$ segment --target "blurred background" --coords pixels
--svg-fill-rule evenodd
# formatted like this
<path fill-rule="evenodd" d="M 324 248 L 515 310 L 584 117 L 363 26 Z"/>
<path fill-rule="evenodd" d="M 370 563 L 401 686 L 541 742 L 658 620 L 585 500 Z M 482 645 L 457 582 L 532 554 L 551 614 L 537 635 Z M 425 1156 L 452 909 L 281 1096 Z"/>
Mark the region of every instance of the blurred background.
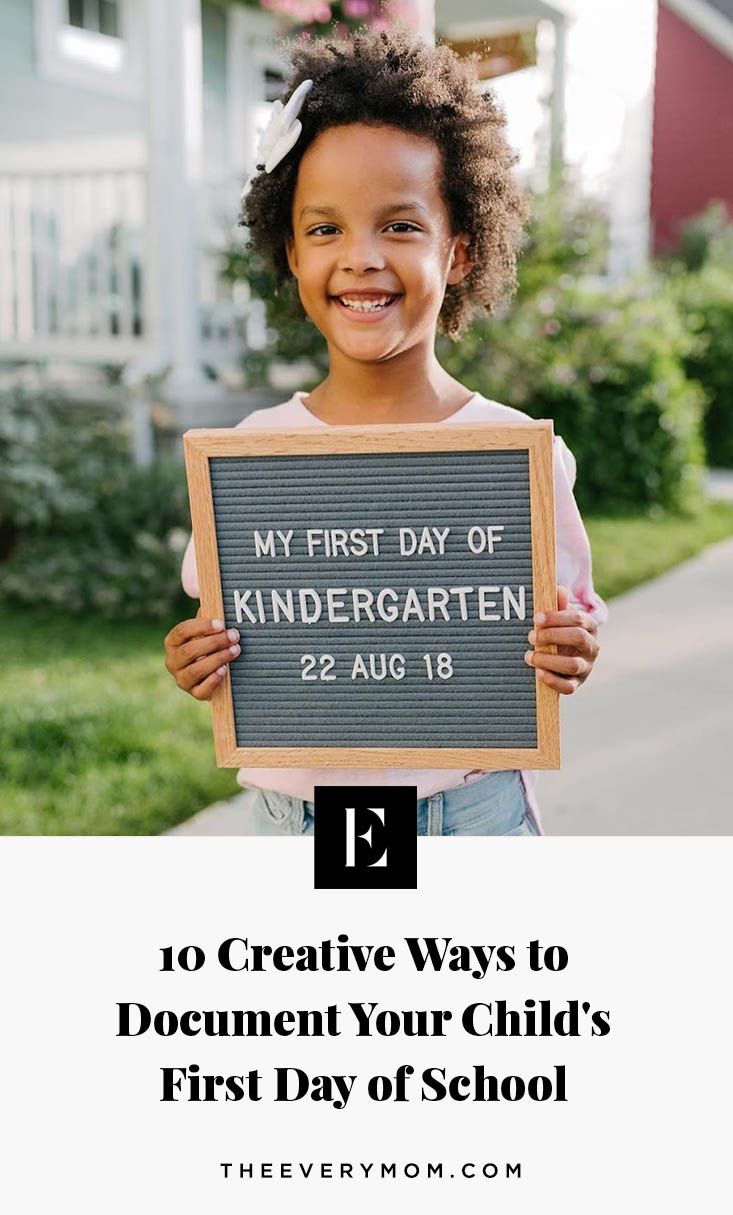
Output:
<path fill-rule="evenodd" d="M 237 830 L 234 773 L 215 769 L 208 708 L 179 693 L 163 667 L 162 636 L 193 609 L 178 585 L 189 522 L 179 436 L 189 426 L 224 425 L 318 383 L 326 368 L 323 340 L 310 323 L 296 320 L 236 224 L 240 195 L 270 103 L 282 93 L 284 66 L 276 40 L 402 22 L 464 55 L 479 51 L 481 87 L 495 89 L 506 107 L 509 135 L 533 209 L 516 296 L 493 317 L 478 321 L 457 345 L 439 337 L 440 361 L 471 389 L 554 422 L 579 462 L 576 492 L 592 540 L 596 586 L 612 605 L 601 657 L 587 689 L 563 703 L 564 769 L 540 778 L 547 831 L 582 834 L 728 833 L 733 805 L 730 613 L 733 581 L 733 0 L 137 0 L 0 0 L 0 490 L 0 832 L 18 834 Z"/>

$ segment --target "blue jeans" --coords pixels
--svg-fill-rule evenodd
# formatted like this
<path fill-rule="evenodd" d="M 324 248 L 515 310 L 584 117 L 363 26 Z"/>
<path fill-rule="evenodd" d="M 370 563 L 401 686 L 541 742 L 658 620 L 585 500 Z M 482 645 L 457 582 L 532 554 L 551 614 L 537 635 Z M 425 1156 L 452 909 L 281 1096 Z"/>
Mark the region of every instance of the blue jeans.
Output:
<path fill-rule="evenodd" d="M 489 773 L 468 783 L 417 801 L 417 835 L 502 835 L 506 836 L 539 834 L 528 805 L 521 776 L 516 770 Z M 252 834 L 273 835 L 313 835 L 314 803 L 270 790 L 260 790 L 254 809 L 255 821 L 252 825 Z"/>

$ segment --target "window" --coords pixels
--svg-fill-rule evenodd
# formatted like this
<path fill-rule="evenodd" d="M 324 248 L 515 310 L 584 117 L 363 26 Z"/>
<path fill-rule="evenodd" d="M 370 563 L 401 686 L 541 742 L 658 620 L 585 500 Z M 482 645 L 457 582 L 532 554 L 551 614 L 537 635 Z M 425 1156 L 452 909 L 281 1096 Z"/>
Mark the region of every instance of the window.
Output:
<path fill-rule="evenodd" d="M 280 99 L 284 90 L 285 80 L 282 72 L 266 65 L 264 72 L 264 85 L 265 101 L 270 102 Z"/>
<path fill-rule="evenodd" d="M 96 89 L 126 97 L 136 97 L 141 94 L 143 82 L 144 0 L 34 0 L 38 73 L 47 78 L 69 84 Z"/>
<path fill-rule="evenodd" d="M 117 0 L 68 0 L 68 24 L 74 26 L 112 37 L 119 37 L 119 6 Z"/>
<path fill-rule="evenodd" d="M 227 93 L 229 162 L 233 171 L 240 179 L 254 170 L 254 159 L 260 131 L 270 118 L 270 103 L 283 95 L 286 64 L 275 40 L 277 26 L 275 14 L 260 7 L 254 8 L 244 4 L 232 4 L 227 6 Z"/>

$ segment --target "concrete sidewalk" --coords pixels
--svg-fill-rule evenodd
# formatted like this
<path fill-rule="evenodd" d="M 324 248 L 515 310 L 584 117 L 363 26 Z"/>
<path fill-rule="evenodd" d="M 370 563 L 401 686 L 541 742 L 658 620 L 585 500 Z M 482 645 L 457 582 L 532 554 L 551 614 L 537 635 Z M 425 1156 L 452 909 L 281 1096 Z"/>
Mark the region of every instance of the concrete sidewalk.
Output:
<path fill-rule="evenodd" d="M 163 834 L 194 836 L 236 836 L 258 834 L 253 828 L 255 820 L 254 808 L 257 797 L 256 791 L 250 790 L 244 791 L 229 799 L 213 804 Z"/>
<path fill-rule="evenodd" d="M 715 545 L 680 567 L 612 602 L 609 621 L 601 633 L 602 651 L 588 685 L 571 698 L 561 698 L 563 770 L 538 775 L 538 788 L 547 834 L 605 835 L 652 834 L 733 834 L 733 539 Z M 255 794 L 247 793 L 209 807 L 174 829 L 174 835 L 250 835 Z"/>
<path fill-rule="evenodd" d="M 725 540 L 659 578 L 612 602 L 609 621 L 601 632 L 601 653 L 588 685 L 575 696 L 562 700 L 563 770 L 539 775 L 538 786 L 547 834 L 733 834 L 733 540 Z"/>

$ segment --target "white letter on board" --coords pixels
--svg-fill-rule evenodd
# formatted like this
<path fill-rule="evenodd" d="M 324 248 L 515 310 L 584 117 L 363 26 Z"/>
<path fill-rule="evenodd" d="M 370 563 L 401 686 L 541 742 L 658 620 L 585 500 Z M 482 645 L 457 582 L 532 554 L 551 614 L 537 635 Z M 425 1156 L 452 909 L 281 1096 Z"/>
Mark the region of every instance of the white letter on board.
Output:
<path fill-rule="evenodd" d="M 380 545 L 379 536 L 384 533 L 384 528 L 366 528 L 364 531 L 365 535 L 371 538 L 373 547 L 372 551 L 374 555 L 379 555 L 380 549 Z"/>
<path fill-rule="evenodd" d="M 378 593 L 377 600 L 377 611 L 382 620 L 388 623 L 394 622 L 397 618 L 399 614 L 398 601 L 398 594 L 391 588 L 384 588 Z M 390 607 L 385 606 L 385 600 L 389 597 L 393 601 Z"/>
<path fill-rule="evenodd" d="M 339 614 L 338 610 L 344 608 L 345 604 L 343 596 L 347 595 L 347 588 L 327 588 L 326 592 L 328 616 L 329 621 L 335 623 L 348 623 L 351 618 L 343 613 Z"/>
<path fill-rule="evenodd" d="M 503 599 L 504 619 L 508 620 L 510 617 L 510 605 L 513 606 L 517 619 L 524 620 L 526 616 L 525 591 L 525 586 L 518 586 L 518 598 L 516 598 L 511 590 L 508 586 L 503 586 Z"/>
<path fill-rule="evenodd" d="M 473 592 L 474 588 L 471 586 L 462 586 L 460 587 L 450 587 L 450 594 L 458 596 L 460 605 L 460 614 L 463 621 L 468 620 L 467 598 L 467 594 Z"/>
<path fill-rule="evenodd" d="M 314 623 L 318 621 L 322 613 L 322 605 L 320 597 L 317 591 L 312 588 L 303 588 L 298 593 L 301 618 L 304 623 Z M 312 615 L 308 615 L 308 608 L 306 600 L 306 596 L 310 596 L 313 601 Z"/>
<path fill-rule="evenodd" d="M 438 543 L 438 550 L 440 555 L 445 555 L 445 543 L 450 531 L 450 527 L 446 527 L 442 529 L 433 526 L 432 530 Z"/>
<path fill-rule="evenodd" d="M 260 531 L 255 530 L 253 534 L 255 549 L 255 557 L 268 556 L 275 557 L 276 553 L 274 536 L 274 532 L 270 530 L 266 533 L 266 537 L 263 541 Z"/>
<path fill-rule="evenodd" d="M 257 619 L 247 605 L 247 601 L 251 595 L 251 589 L 243 593 L 235 589 L 234 594 L 234 604 L 237 623 L 242 624 L 245 612 L 250 623 L 257 623 Z"/>
<path fill-rule="evenodd" d="M 279 623 L 283 614 L 289 623 L 295 623 L 295 612 L 293 592 L 291 589 L 285 589 L 284 597 L 274 588 L 271 592 L 271 598 L 273 617 L 273 623 Z"/>
<path fill-rule="evenodd" d="M 501 619 L 500 614 L 489 610 L 496 607 L 496 600 L 487 598 L 488 595 L 494 595 L 499 593 L 500 589 L 498 586 L 478 586 L 479 608 L 479 619 L 482 621 L 497 621 Z"/>
<path fill-rule="evenodd" d="M 411 616 L 416 615 L 421 622 L 425 622 L 425 616 L 418 596 L 415 588 L 409 587 L 406 592 L 405 601 L 402 616 L 403 622 L 406 622 Z"/>
<path fill-rule="evenodd" d="M 369 621 L 374 623 L 375 619 L 372 607 L 374 600 L 374 595 L 368 588 L 353 588 L 352 593 L 353 615 L 354 623 L 360 623 L 362 611 Z"/>
<path fill-rule="evenodd" d="M 308 553 L 309 557 L 313 557 L 315 547 L 323 544 L 323 529 L 308 529 L 306 534 Z"/>
<path fill-rule="evenodd" d="M 449 598 L 448 591 L 442 587 L 427 587 L 429 621 L 433 622 L 436 618 L 436 609 L 440 611 L 444 620 L 450 621 L 450 615 L 447 609 Z"/>
<path fill-rule="evenodd" d="M 293 528 L 284 533 L 278 529 L 277 534 L 283 545 L 284 551 L 284 555 L 288 557 L 290 556 L 290 545 L 293 535 Z"/>
<path fill-rule="evenodd" d="M 410 528 L 399 528 L 400 550 L 400 554 L 404 556 L 409 556 L 413 554 L 417 547 L 417 536 L 414 530 Z M 408 543 L 410 547 L 405 547 Z"/>
<path fill-rule="evenodd" d="M 488 551 L 493 554 L 496 544 L 502 541 L 502 536 L 495 533 L 501 533 L 504 529 L 504 525 L 488 525 L 486 528 L 486 532 L 488 544 Z"/>

